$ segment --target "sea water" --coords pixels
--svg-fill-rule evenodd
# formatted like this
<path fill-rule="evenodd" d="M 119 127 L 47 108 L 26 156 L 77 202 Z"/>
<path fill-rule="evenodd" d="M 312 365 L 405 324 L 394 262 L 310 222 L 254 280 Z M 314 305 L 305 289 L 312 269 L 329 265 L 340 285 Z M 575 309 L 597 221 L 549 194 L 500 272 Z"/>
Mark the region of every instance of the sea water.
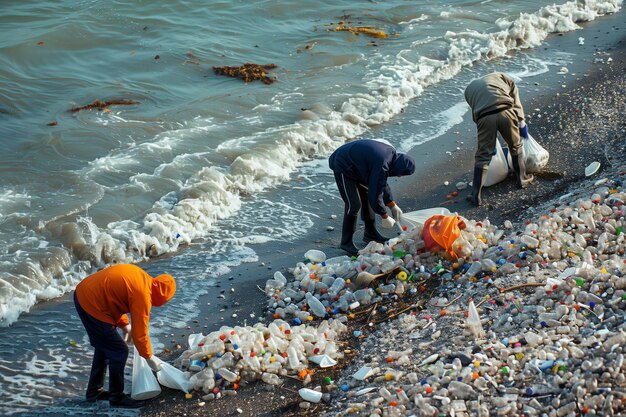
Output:
<path fill-rule="evenodd" d="M 113 262 L 133 262 L 170 255 L 163 263 L 179 282 L 177 301 L 157 313 L 150 331 L 157 341 L 194 317 L 198 296 L 229 273 L 233 266 L 258 259 L 250 244 L 278 240 L 291 241 L 306 234 L 319 214 L 313 205 L 324 199 L 340 204 L 326 160 L 329 154 L 347 140 L 376 135 L 409 107 L 414 117 L 410 125 L 388 139 L 403 152 L 438 138 L 460 123 L 468 109 L 461 95 L 465 84 L 488 69 L 505 70 L 521 80 L 574 57 L 532 54 L 549 33 L 573 31 L 578 23 L 620 10 L 621 0 L 574 1 L 388 1 L 384 2 L 318 1 L 279 2 L 265 1 L 112 2 L 87 0 L 52 2 L 4 1 L 0 7 L 0 140 L 0 325 L 0 412 L 26 411 L 82 395 L 91 351 L 79 328 L 74 340 L 68 339 L 69 329 L 80 325 L 67 298 L 52 316 L 44 305 L 57 302 L 88 274 Z M 215 75 L 211 66 L 240 65 L 246 62 L 278 65 L 269 74 L 277 79 L 274 84 L 250 83 Z M 96 100 L 131 99 L 139 104 L 111 107 L 105 111 L 69 111 Z M 340 22 L 347 26 L 373 26 L 388 34 L 386 39 L 334 30 Z"/>

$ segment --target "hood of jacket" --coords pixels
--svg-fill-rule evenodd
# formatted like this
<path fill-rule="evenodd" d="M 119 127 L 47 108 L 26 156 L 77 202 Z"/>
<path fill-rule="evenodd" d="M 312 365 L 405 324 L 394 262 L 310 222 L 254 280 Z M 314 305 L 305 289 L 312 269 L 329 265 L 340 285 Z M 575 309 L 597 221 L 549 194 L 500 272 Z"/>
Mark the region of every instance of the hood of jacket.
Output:
<path fill-rule="evenodd" d="M 416 166 L 415 160 L 410 156 L 406 154 L 398 154 L 397 158 L 394 160 L 389 169 L 389 176 L 404 176 L 413 174 L 415 170 Z"/>
<path fill-rule="evenodd" d="M 174 279 L 171 275 L 167 274 L 156 276 L 153 280 L 151 291 L 151 300 L 153 306 L 161 306 L 169 301 L 174 295 L 176 291 L 176 283 Z"/>

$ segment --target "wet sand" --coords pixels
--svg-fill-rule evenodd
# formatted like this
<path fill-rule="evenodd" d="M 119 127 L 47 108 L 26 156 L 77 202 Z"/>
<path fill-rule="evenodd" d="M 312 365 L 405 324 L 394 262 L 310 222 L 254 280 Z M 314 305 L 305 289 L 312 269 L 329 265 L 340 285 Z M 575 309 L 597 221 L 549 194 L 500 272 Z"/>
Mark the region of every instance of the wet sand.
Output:
<path fill-rule="evenodd" d="M 417 179 L 395 181 L 391 184 L 400 206 L 406 211 L 442 205 L 470 219 L 489 219 L 500 226 L 506 219 L 518 225 L 533 213 L 533 208 L 573 190 L 584 178 L 584 169 L 591 161 L 599 161 L 603 166 L 595 177 L 600 179 L 613 158 L 625 158 L 618 152 L 626 141 L 625 109 L 626 85 L 626 40 L 623 36 L 626 26 L 613 16 L 613 25 L 602 20 L 588 26 L 585 30 L 559 37 L 555 35 L 547 41 L 576 52 L 577 36 L 586 36 L 591 47 L 580 53 L 580 60 L 568 69 L 577 75 L 560 76 L 554 71 L 530 78 L 522 97 L 531 134 L 551 152 L 547 170 L 564 174 L 562 178 L 553 181 L 539 178 L 527 190 L 517 190 L 511 178 L 484 191 L 485 206 L 473 209 L 464 200 L 469 190 L 460 191 L 458 198 L 446 199 L 458 181 L 470 181 L 470 171 L 472 166 L 475 128 L 467 114 L 465 121 L 444 137 L 414 149 L 411 153 L 420 154 L 423 165 L 418 168 Z M 307 239 L 291 243 L 276 242 L 253 247 L 259 256 L 259 262 L 238 267 L 231 273 L 238 284 L 235 292 L 231 293 L 227 282 L 202 297 L 200 304 L 205 306 L 199 318 L 192 323 L 184 334 L 165 342 L 173 351 L 167 355 L 173 358 L 178 355 L 177 344 L 185 348 L 184 341 L 189 333 L 215 331 L 219 326 L 241 323 L 246 319 L 251 323 L 266 316 L 262 313 L 268 300 L 260 289 L 276 270 L 286 271 L 300 261 L 305 251 L 312 248 L 323 250 L 330 257 L 343 254 L 337 247 L 340 231 L 341 207 L 322 207 L 320 216 Z M 198 392 L 188 401 L 181 392 L 166 390 L 141 411 L 143 416 L 227 416 L 231 415 L 258 416 L 297 415 L 303 413 L 298 407 L 300 399 L 296 392 L 302 384 L 291 380 L 284 388 L 276 388 L 260 383 L 242 387 L 237 396 L 224 398 L 200 406 Z M 594 51 L 593 40 L 596 33 L 599 38 L 611 37 Z M 464 142 L 462 150 L 446 156 L 445 150 L 455 149 L 459 140 Z M 223 295 L 217 302 L 225 310 L 215 315 L 216 297 Z M 308 411 L 314 415 L 323 410 L 324 405 Z M 328 225 L 335 227 L 334 232 L 325 231 Z M 317 373 L 315 380 L 319 381 L 324 375 Z M 337 220 L 330 219 L 330 214 L 337 214 Z"/>

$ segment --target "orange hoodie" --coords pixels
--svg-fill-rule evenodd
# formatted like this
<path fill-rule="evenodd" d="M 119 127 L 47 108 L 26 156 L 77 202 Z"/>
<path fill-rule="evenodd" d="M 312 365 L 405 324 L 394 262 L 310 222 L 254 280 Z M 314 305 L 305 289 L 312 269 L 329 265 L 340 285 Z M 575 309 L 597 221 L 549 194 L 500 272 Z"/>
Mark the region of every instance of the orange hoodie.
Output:
<path fill-rule="evenodd" d="M 165 274 L 153 278 L 142 269 L 135 265 L 129 264 L 119 264 L 108 267 L 85 278 L 76 288 L 76 296 L 81 307 L 91 316 L 101 321 L 120 327 L 126 326 L 129 322 L 126 314 L 130 313 L 132 324 L 132 336 L 135 346 L 142 357 L 149 358 L 152 354 L 150 340 L 148 334 L 148 325 L 152 306 L 161 306 L 170 300 L 176 292 L 176 284 L 174 279 L 171 275 Z"/>

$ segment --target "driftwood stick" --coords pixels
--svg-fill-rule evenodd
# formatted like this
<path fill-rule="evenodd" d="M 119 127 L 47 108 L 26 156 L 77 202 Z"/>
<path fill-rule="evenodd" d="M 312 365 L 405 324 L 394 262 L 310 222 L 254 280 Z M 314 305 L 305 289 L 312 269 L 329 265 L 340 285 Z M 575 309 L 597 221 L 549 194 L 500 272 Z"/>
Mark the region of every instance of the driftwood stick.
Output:
<path fill-rule="evenodd" d="M 463 294 L 461 294 L 448 303 L 444 305 L 440 306 L 436 306 L 436 307 L 440 307 L 445 308 L 453 304 L 459 299 L 461 298 Z"/>
<path fill-rule="evenodd" d="M 526 284 L 522 284 L 502 289 L 500 289 L 501 294 L 502 293 L 522 288 L 529 287 L 534 287 L 543 286 L 546 284 L 544 283 L 524 283 Z"/>
<path fill-rule="evenodd" d="M 278 386 L 278 388 L 280 388 L 295 394 L 298 394 L 297 391 L 287 388 L 281 385 L 282 386 Z"/>

